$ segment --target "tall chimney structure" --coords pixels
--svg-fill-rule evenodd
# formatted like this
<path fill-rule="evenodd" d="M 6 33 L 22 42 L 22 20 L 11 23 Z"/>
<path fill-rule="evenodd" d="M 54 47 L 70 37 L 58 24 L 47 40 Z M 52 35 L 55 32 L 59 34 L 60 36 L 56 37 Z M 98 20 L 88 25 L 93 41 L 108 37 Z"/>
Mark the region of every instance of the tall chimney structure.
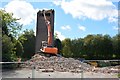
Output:
<path fill-rule="evenodd" d="M 42 41 L 47 41 L 48 37 L 48 32 L 47 25 L 46 25 L 43 12 L 45 11 L 45 13 L 47 20 L 51 21 L 50 22 L 52 34 L 52 47 L 54 43 L 53 44 L 54 38 L 54 10 L 50 9 L 52 10 L 44 10 L 40 11 L 40 9 L 37 14 L 37 19 L 36 32 L 36 39 L 35 50 L 35 54 L 36 52 L 37 54 L 38 50 L 39 52 L 42 47 Z"/>

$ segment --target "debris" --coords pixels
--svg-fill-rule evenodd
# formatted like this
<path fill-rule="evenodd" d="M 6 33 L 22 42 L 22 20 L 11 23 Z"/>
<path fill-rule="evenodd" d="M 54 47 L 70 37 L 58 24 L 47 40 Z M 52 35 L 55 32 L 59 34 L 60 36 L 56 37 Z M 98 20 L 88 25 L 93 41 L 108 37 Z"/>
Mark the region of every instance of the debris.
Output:
<path fill-rule="evenodd" d="M 46 69 L 42 72 L 52 71 L 67 72 L 71 72 L 72 71 L 73 72 L 75 70 L 82 70 L 87 71 L 91 69 L 89 68 L 92 68 L 89 64 L 83 63 L 81 61 L 73 59 L 74 58 L 69 58 L 59 57 L 55 56 L 49 57 L 42 56 L 38 54 L 35 54 L 31 59 L 26 62 L 27 63 L 21 66 L 26 67 L 32 69 L 33 65 L 34 65 L 36 70 L 38 71 L 40 69 Z"/>
<path fill-rule="evenodd" d="M 52 72 L 56 71 L 63 72 L 67 72 L 80 73 L 82 71 L 90 72 L 94 72 L 98 73 L 96 72 L 107 73 L 120 73 L 120 65 L 116 66 L 104 67 L 102 68 L 94 67 L 86 63 L 84 63 L 80 61 L 73 58 L 57 57 L 58 56 L 47 57 L 39 55 L 40 54 L 35 54 L 31 59 L 26 62 L 26 64 L 23 64 L 22 67 L 26 67 L 32 69 L 33 67 L 33 65 L 38 72 L 40 68 L 41 69 L 46 69 L 41 72 Z"/>
<path fill-rule="evenodd" d="M 106 73 L 120 73 L 119 66 L 120 68 L 120 65 L 116 66 L 112 66 L 100 68 L 96 68 L 92 69 L 92 72 L 96 72 L 97 74 L 97 72 Z"/>
<path fill-rule="evenodd" d="M 44 69 L 46 70 L 42 70 L 42 72 L 54 72 L 54 70 L 52 69 Z"/>

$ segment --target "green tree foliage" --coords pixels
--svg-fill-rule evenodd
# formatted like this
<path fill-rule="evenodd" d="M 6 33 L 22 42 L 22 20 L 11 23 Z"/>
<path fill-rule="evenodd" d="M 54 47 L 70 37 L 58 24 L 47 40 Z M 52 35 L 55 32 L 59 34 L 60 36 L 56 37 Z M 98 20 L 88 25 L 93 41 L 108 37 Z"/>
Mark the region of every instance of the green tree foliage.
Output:
<path fill-rule="evenodd" d="M 93 50 L 93 43 L 94 35 L 87 35 L 84 39 L 84 45 L 85 53 L 87 56 L 87 58 L 92 58 L 93 54 L 94 56 L 93 52 L 92 48 Z M 91 56 L 91 55 L 92 55 L 92 56 Z"/>
<path fill-rule="evenodd" d="M 22 57 L 23 52 L 24 52 L 22 43 L 18 40 L 17 39 L 15 46 L 16 50 L 14 51 L 16 51 L 16 55 L 19 57 Z"/>
<path fill-rule="evenodd" d="M 2 40 L 2 61 L 6 62 L 7 61 L 15 61 L 16 59 L 15 50 L 14 52 L 15 47 L 14 49 L 14 45 L 11 41 L 11 38 L 6 35 L 3 35 Z"/>
<path fill-rule="evenodd" d="M 59 34 L 55 33 L 54 38 L 54 48 L 55 46 L 58 50 L 58 53 L 62 55 L 63 55 L 62 52 L 62 43 L 60 39 L 59 40 L 58 35 Z"/>
<path fill-rule="evenodd" d="M 62 42 L 63 47 L 62 52 L 62 54 L 66 57 L 72 57 L 71 46 L 71 40 L 68 38 L 63 41 Z"/>
<path fill-rule="evenodd" d="M 108 59 L 112 58 L 113 52 L 113 47 L 111 37 L 108 35 L 104 35 L 103 38 L 103 43 L 102 50 L 103 48 L 102 52 L 104 56 L 103 55 L 104 59 Z M 107 57 L 106 58 L 106 56 L 107 56 Z"/>
<path fill-rule="evenodd" d="M 93 55 L 90 57 L 93 59 L 101 59 L 103 54 L 102 52 L 103 48 L 102 46 L 104 46 L 103 42 L 103 38 L 101 34 L 97 34 L 99 35 L 94 35 L 94 39 L 93 37 L 92 42 L 93 49 L 92 47 Z"/>
<path fill-rule="evenodd" d="M 81 55 L 84 55 L 83 49 L 83 45 L 84 45 L 83 39 L 80 38 L 78 39 L 71 40 L 71 52 L 73 53 L 73 57 L 84 57 Z"/>
<path fill-rule="evenodd" d="M 120 35 L 117 35 L 112 38 L 108 35 L 96 34 L 98 35 L 87 35 L 86 37 L 77 39 L 69 40 L 71 39 L 66 39 L 62 41 L 63 46 L 62 53 L 63 53 L 65 57 L 83 58 L 88 59 L 119 59 L 120 57 L 119 55 L 120 51 Z"/>
<path fill-rule="evenodd" d="M 2 42 L 2 28 L 0 26 L 0 58 L 2 58 L 2 44 L 1 46 Z M 0 59 L 0 61 L 1 61 L 1 60 Z"/>
<path fill-rule="evenodd" d="M 62 41 L 61 43 L 60 39 L 55 39 L 54 42 L 54 48 L 55 46 L 58 50 L 58 53 L 61 54 L 62 52 L 61 53 L 62 49 Z"/>
<path fill-rule="evenodd" d="M 0 13 L 1 17 L 0 15 L 1 20 L 0 21 L 0 25 L 2 25 L 2 32 L 3 36 L 5 34 L 8 36 L 12 36 L 16 37 L 19 31 L 20 29 L 21 31 L 22 25 L 20 25 L 17 21 L 20 19 L 13 18 L 13 14 L 11 13 L 7 13 L 6 11 L 2 10 L 0 10 Z"/>
<path fill-rule="evenodd" d="M 22 57 L 27 59 L 31 58 L 31 55 L 32 57 L 35 53 L 35 38 L 34 31 L 32 30 L 25 30 L 24 33 L 17 39 L 22 43 L 23 47 L 23 51 L 24 51 L 22 55 Z"/>
<path fill-rule="evenodd" d="M 13 61 L 17 60 L 16 51 L 15 52 L 16 47 L 15 49 L 16 36 L 17 36 L 20 29 L 21 29 L 22 25 L 18 24 L 17 21 L 19 19 L 13 18 L 13 14 L 11 13 L 7 13 L 6 11 L 2 10 L 0 10 L 0 23 L 1 27 L 0 28 L 2 28 L 2 61 Z"/>
<path fill-rule="evenodd" d="M 112 42 L 113 46 L 113 58 L 115 58 L 120 59 L 120 53 L 119 55 L 120 51 L 120 34 L 119 34 L 115 36 L 114 36 L 112 40 L 113 44 Z"/>
<path fill-rule="evenodd" d="M 19 31 L 20 29 L 21 31 L 22 25 L 20 25 L 17 21 L 20 19 L 13 18 L 13 14 L 11 13 L 7 13 L 6 11 L 2 10 L 0 10 L 0 25 L 3 25 L 1 26 L 2 30 L 2 60 L 5 61 L 13 61 L 17 60 L 17 57 L 25 58 L 29 58 L 33 55 L 35 51 L 34 52 L 35 48 L 35 36 L 33 30 L 28 30 L 24 31 L 24 33 L 20 35 L 17 41 L 17 39 Z"/>

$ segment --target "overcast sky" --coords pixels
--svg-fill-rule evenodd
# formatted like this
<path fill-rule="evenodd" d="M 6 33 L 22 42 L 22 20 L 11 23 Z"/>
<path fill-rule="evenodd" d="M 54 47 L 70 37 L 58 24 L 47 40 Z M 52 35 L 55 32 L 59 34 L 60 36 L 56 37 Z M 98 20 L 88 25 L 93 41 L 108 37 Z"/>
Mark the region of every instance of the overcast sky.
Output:
<path fill-rule="evenodd" d="M 36 15 L 39 10 L 46 9 L 54 9 L 55 11 L 55 24 L 54 22 L 55 27 L 55 31 L 58 35 L 58 37 L 62 40 L 66 38 L 70 38 L 72 39 L 84 37 L 88 35 L 89 34 L 108 34 L 111 36 L 113 36 L 117 34 L 118 32 L 118 19 L 117 21 L 118 13 L 118 1 L 120 0 L 4 0 L 0 2 L 0 9 L 4 9 L 8 12 L 12 12 L 16 18 L 22 18 L 18 22 L 23 25 L 22 31 L 26 29 L 34 29 L 32 30 L 36 31 Z"/>

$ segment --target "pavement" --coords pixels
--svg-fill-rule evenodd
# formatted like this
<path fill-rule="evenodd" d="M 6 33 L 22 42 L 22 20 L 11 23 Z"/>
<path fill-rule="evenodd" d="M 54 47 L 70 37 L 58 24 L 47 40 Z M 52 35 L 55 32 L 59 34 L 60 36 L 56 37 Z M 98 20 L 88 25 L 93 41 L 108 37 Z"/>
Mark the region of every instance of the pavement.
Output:
<path fill-rule="evenodd" d="M 2 72 L 2 76 L 0 76 L 0 77 L 5 78 L 118 78 L 116 73 L 103 73 L 97 72 L 99 73 L 91 72 L 82 72 L 82 71 L 79 73 L 65 72 L 57 72 L 59 71 L 51 72 L 43 72 L 42 73 L 43 69 L 37 70 L 35 70 L 24 68 L 20 69 L 14 70 L 9 70 Z"/>

